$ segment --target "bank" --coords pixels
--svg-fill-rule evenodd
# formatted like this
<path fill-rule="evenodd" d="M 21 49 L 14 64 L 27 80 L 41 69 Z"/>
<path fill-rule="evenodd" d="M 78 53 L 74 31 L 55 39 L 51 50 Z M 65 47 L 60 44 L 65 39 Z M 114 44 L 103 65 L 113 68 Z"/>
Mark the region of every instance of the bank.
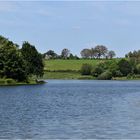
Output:
<path fill-rule="evenodd" d="M 43 80 L 39 80 L 33 79 L 28 80 L 28 82 L 19 82 L 13 79 L 7 78 L 3 78 L 1 79 L 0 80 L 0 86 L 12 86 L 25 85 L 37 85 L 47 83 Z"/>

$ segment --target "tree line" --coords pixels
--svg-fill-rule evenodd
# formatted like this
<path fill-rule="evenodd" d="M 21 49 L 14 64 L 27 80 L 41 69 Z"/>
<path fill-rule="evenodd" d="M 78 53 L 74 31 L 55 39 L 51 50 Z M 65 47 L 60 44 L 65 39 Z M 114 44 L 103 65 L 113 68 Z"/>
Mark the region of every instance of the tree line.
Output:
<path fill-rule="evenodd" d="M 29 78 L 33 76 L 34 75 L 38 77 L 43 76 L 44 66 L 43 61 L 42 54 L 39 53 L 35 47 L 28 42 L 24 41 L 20 49 L 19 45 L 14 43 L 8 39 L 2 36 L 0 36 L 0 78 L 9 78 L 13 79 L 17 81 L 24 81 L 28 82 Z"/>
<path fill-rule="evenodd" d="M 110 52 L 107 47 L 103 45 L 98 45 L 93 48 L 89 49 L 83 49 L 80 54 L 81 54 L 82 58 L 96 58 L 97 59 L 104 58 L 109 59 L 107 58 L 112 59 L 114 56 L 115 58 L 115 54 L 116 55 L 114 51 L 110 50 Z"/>
<path fill-rule="evenodd" d="M 81 58 L 86 59 L 99 59 L 103 58 L 110 59 L 114 58 L 116 55 L 114 51 L 110 50 L 108 50 L 108 48 L 106 46 L 102 45 L 99 45 L 95 46 L 96 47 L 90 49 L 86 48 L 84 49 L 80 52 L 81 56 Z M 69 49 L 65 48 L 61 51 L 61 54 L 60 55 L 56 53 L 52 50 L 50 50 L 43 54 L 43 57 L 47 59 L 80 59 L 77 55 L 73 55 L 70 51 Z"/>
<path fill-rule="evenodd" d="M 130 52 L 129 53 L 125 55 L 125 58 L 117 59 L 113 59 L 109 61 L 104 61 L 100 62 L 96 65 L 87 64 L 83 64 L 81 68 L 81 74 L 84 75 L 92 75 L 94 78 L 104 80 L 109 80 L 116 77 L 126 77 L 130 79 L 140 78 L 140 50 L 136 51 Z"/>

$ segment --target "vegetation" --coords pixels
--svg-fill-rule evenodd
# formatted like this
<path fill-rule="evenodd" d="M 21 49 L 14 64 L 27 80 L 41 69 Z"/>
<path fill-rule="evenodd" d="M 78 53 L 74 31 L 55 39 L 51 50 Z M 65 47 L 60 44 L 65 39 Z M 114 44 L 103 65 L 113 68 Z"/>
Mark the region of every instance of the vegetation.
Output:
<path fill-rule="evenodd" d="M 111 50 L 109 51 L 107 47 L 103 45 L 99 45 L 95 46 L 96 47 L 90 49 L 86 48 L 81 51 L 80 53 L 82 58 L 85 59 L 99 59 L 103 58 L 110 59 L 114 58 L 116 54 L 115 53 L 115 52 Z M 55 53 L 53 50 L 50 50 L 43 54 L 43 58 L 48 59 L 80 59 L 77 55 L 73 55 L 70 51 L 69 49 L 65 48 L 61 51 L 61 54 L 60 55 Z"/>
<path fill-rule="evenodd" d="M 100 80 L 111 80 L 112 78 L 112 73 L 108 70 L 104 72 L 99 75 L 97 79 Z"/>
<path fill-rule="evenodd" d="M 83 49 L 81 52 L 82 59 L 83 58 L 87 58 L 96 59 L 94 58 L 98 59 L 103 58 L 109 59 L 107 58 L 112 59 L 114 56 L 115 58 L 115 54 L 116 55 L 114 51 L 110 50 L 112 51 L 108 51 L 107 47 L 103 45 L 99 45 L 95 46 L 95 48 L 87 49 Z"/>
<path fill-rule="evenodd" d="M 88 59 L 72 60 L 62 60 L 58 59 L 60 60 L 46 60 L 45 63 L 45 69 L 43 78 L 46 79 L 46 78 L 49 79 L 96 79 L 96 77 L 91 75 L 85 75 L 81 74 L 81 68 L 83 64 L 89 65 L 91 67 L 92 65 L 92 70 L 91 70 L 92 72 L 93 68 L 97 66 L 97 65 L 102 63 L 102 65 L 106 62 L 110 66 L 111 63 L 112 65 L 112 62 L 117 61 L 118 63 L 119 59 L 111 59 L 113 60 L 106 59 L 108 60 L 104 59 L 99 59 L 101 60 L 93 59 L 94 60 Z"/>
<path fill-rule="evenodd" d="M 92 66 L 93 65 L 87 64 L 83 64 L 81 68 L 81 74 L 84 75 L 90 75 L 91 74 Z"/>
<path fill-rule="evenodd" d="M 38 52 L 35 47 L 31 45 L 27 42 L 24 42 L 21 49 L 20 50 L 19 46 L 11 41 L 10 41 L 2 36 L 0 36 L 0 79 L 7 79 L 5 80 L 7 84 L 14 83 L 22 82 L 28 83 L 30 79 L 30 77 L 34 75 L 38 77 L 39 76 L 43 76 L 44 67 L 42 57 L 43 56 L 39 53 Z"/>
<path fill-rule="evenodd" d="M 50 50 L 43 54 L 43 55 L 39 53 L 35 47 L 28 42 L 24 41 L 21 47 L 8 39 L 0 35 L 0 85 L 5 84 L 29 83 L 42 83 L 42 81 L 34 80 L 34 82 L 30 82 L 32 77 L 36 78 L 44 76 L 43 78 L 48 79 L 96 79 L 100 80 L 123 79 L 140 79 L 140 50 L 131 52 L 125 55 L 125 58 L 119 59 L 115 58 L 115 51 L 109 50 L 106 46 L 102 45 L 98 45 L 93 48 L 89 49 L 83 49 L 81 52 L 81 58 L 77 57 L 77 56 L 72 54 L 69 49 L 65 48 L 62 50 L 60 56 L 52 50 Z M 44 59 L 46 61 L 43 61 L 43 57 Z"/>

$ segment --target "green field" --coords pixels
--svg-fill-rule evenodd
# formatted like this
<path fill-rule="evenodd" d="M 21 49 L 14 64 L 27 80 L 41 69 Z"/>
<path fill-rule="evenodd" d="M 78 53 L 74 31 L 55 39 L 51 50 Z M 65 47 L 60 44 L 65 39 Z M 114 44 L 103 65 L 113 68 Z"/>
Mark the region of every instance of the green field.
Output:
<path fill-rule="evenodd" d="M 45 73 L 43 78 L 46 79 L 93 79 L 93 77 L 91 76 L 82 76 L 80 73 L 80 71 L 82 64 L 89 63 L 87 64 L 92 64 L 93 66 L 98 64 L 99 62 L 108 61 L 112 61 L 110 60 L 92 60 L 86 59 L 88 60 L 82 59 L 78 60 L 45 60 L 45 69 L 44 67 Z"/>
<path fill-rule="evenodd" d="M 89 64 L 95 65 L 100 62 L 103 61 L 111 61 L 109 60 L 92 60 L 86 59 L 88 60 L 82 59 L 78 60 L 45 60 L 45 70 L 55 71 L 68 70 L 79 71 L 81 68 L 82 64 L 88 63 Z"/>

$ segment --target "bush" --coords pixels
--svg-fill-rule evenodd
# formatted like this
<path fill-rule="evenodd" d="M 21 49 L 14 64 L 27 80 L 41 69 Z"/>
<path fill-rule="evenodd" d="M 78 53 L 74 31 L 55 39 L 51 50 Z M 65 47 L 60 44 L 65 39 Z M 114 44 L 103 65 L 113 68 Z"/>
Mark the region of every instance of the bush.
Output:
<path fill-rule="evenodd" d="M 84 75 L 90 75 L 91 74 L 92 66 L 89 64 L 83 64 L 81 68 L 81 74 Z"/>
<path fill-rule="evenodd" d="M 139 75 L 140 73 L 140 64 L 136 65 L 136 70 Z"/>
<path fill-rule="evenodd" d="M 136 78 L 135 74 L 131 73 L 127 75 L 127 79 L 132 79 Z"/>
<path fill-rule="evenodd" d="M 128 74 L 132 72 L 132 67 L 128 61 L 124 59 L 121 59 L 118 63 L 118 67 L 120 71 L 123 75 L 123 76 L 127 76 Z"/>
<path fill-rule="evenodd" d="M 135 75 L 136 80 L 137 79 L 140 79 L 140 75 Z"/>
<path fill-rule="evenodd" d="M 92 72 L 91 70 L 91 75 L 95 77 L 97 77 L 106 70 L 106 66 L 105 63 L 99 63 L 97 66 L 93 67 Z"/>
<path fill-rule="evenodd" d="M 118 77 L 122 77 L 124 75 L 119 71 L 121 70 L 117 70 L 116 72 L 115 70 L 115 76 Z"/>
<path fill-rule="evenodd" d="M 0 77 L 0 85 L 6 84 L 5 83 L 5 79 L 1 79 Z"/>
<path fill-rule="evenodd" d="M 5 79 L 6 83 L 9 84 L 15 84 L 17 82 L 13 79 L 12 79 L 8 78 L 10 79 Z"/>
<path fill-rule="evenodd" d="M 112 73 L 111 72 L 107 70 L 108 71 L 106 71 L 99 75 L 97 79 L 100 80 L 111 80 L 112 78 Z"/>

